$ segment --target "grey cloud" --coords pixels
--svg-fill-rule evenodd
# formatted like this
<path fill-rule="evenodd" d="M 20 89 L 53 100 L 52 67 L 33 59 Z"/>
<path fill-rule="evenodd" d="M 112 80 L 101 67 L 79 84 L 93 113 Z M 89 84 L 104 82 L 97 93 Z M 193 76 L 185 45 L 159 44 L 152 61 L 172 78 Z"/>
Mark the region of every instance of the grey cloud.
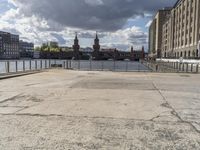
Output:
<path fill-rule="evenodd" d="M 17 34 L 17 35 L 21 34 L 17 29 L 13 28 L 12 28 L 6 27 L 8 28 L 3 28 L 2 30 L 7 32 L 11 32 L 13 34 Z"/>
<path fill-rule="evenodd" d="M 176 0 L 56 0 L 34 0 L 27 2 L 27 0 L 15 0 L 21 12 L 27 16 L 36 15 L 47 20 L 48 21 L 55 22 L 63 26 L 72 27 L 91 30 L 108 31 L 114 31 L 122 28 L 128 19 L 139 15 L 144 16 L 145 13 L 152 13 L 156 10 L 168 6 L 172 6 Z"/>
<path fill-rule="evenodd" d="M 91 32 L 83 31 L 85 32 L 81 31 L 83 32 L 78 33 L 79 37 L 82 38 L 94 39 L 96 37 L 96 33 L 95 32 Z M 107 34 L 105 33 L 100 32 L 99 34 L 98 32 L 98 37 L 101 38 L 105 37 Z"/>
<path fill-rule="evenodd" d="M 109 43 L 105 44 L 102 44 L 101 47 L 104 48 L 118 48 L 116 49 L 121 50 L 128 51 L 129 50 L 129 46 L 127 44 L 115 43 Z"/>
<path fill-rule="evenodd" d="M 137 34 L 139 33 L 132 33 L 131 36 L 130 34 L 128 39 L 130 43 L 136 45 L 143 44 L 147 44 L 148 35 L 146 33 L 140 32 L 142 33 Z"/>
<path fill-rule="evenodd" d="M 52 36 L 56 38 L 59 43 L 59 44 L 64 45 L 62 44 L 66 44 L 67 41 L 64 39 L 62 35 L 55 33 L 51 33 Z"/>

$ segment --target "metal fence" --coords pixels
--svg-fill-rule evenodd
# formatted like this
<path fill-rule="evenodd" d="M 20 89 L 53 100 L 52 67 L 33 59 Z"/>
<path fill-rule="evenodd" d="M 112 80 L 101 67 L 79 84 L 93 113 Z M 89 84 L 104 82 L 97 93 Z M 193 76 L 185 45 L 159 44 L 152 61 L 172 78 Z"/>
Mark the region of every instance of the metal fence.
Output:
<path fill-rule="evenodd" d="M 191 63 L 169 62 L 151 62 L 143 61 L 139 62 L 125 61 L 105 61 L 83 60 L 16 60 L 2 61 L 1 59 L 0 64 L 0 75 L 3 74 L 14 73 L 31 71 L 35 71 L 44 69 L 48 69 L 56 67 L 59 67 L 65 69 L 69 69 L 87 71 L 106 71 L 127 72 L 151 72 L 149 71 L 158 72 L 167 72 L 188 73 L 200 73 L 200 65 L 197 63 Z"/>
<path fill-rule="evenodd" d="M 150 71 L 148 67 L 145 66 L 139 62 L 121 61 L 96 61 L 90 60 L 92 61 L 76 60 L 11 60 L 7 61 L 0 61 L 0 74 L 13 73 L 31 71 L 46 69 L 49 69 L 55 67 L 61 67 L 64 69 L 69 69 L 87 71 L 114 71 L 129 72 L 133 71 L 137 72 L 144 71 Z"/>
<path fill-rule="evenodd" d="M 49 69 L 52 63 L 52 61 L 50 60 L 11 60 L 7 61 L 0 61 L 0 74 L 12 73 L 23 72 L 30 71 L 34 71 L 44 69 Z"/>
<path fill-rule="evenodd" d="M 149 62 L 143 61 L 142 63 L 146 66 L 151 69 L 155 72 L 168 72 L 185 73 L 200 73 L 200 65 L 199 63 L 195 63 L 181 62 L 183 63 L 179 62 L 164 62 L 160 61 L 156 62 Z"/>
<path fill-rule="evenodd" d="M 87 61 L 79 60 L 77 61 L 70 61 L 65 62 L 68 63 L 68 68 L 74 69 L 75 70 L 92 71 L 111 71 L 128 72 L 143 72 L 150 71 L 148 67 L 145 66 L 139 62 L 123 61 L 92 61 L 94 60 Z"/>

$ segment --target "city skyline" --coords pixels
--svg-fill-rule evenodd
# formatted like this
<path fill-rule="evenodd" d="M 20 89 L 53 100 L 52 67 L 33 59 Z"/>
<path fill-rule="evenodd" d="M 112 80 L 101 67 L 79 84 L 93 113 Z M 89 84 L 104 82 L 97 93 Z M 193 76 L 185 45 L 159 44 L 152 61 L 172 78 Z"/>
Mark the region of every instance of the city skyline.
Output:
<path fill-rule="evenodd" d="M 95 36 L 96 31 L 98 31 L 102 47 L 115 47 L 124 50 L 130 49 L 130 45 L 138 48 L 144 45 L 147 50 L 148 38 L 148 28 L 152 18 L 156 11 L 165 7 L 172 6 L 177 0 L 163 1 L 156 0 L 153 2 L 147 2 L 144 0 L 139 1 L 131 0 L 127 0 L 122 2 L 119 0 L 104 1 L 106 0 L 83 0 L 71 1 L 61 0 L 55 4 L 55 1 L 51 0 L 41 2 L 37 0 L 28 2 L 21 0 L 2 0 L 0 7 L 0 30 L 11 32 L 19 35 L 24 40 L 33 41 L 36 46 L 48 41 L 56 41 L 61 45 L 72 45 L 75 32 L 78 32 L 80 40 L 80 45 L 87 47 L 92 45 L 93 39 Z"/>

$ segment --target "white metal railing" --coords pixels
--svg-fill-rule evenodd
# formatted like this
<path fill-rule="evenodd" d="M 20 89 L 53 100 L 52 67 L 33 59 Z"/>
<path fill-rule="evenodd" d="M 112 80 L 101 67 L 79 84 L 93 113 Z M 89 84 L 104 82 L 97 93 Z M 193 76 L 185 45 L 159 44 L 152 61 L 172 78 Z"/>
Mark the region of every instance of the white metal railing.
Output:
<path fill-rule="evenodd" d="M 148 67 L 139 62 L 125 61 L 96 61 L 92 60 L 88 61 L 78 60 L 73 60 L 72 59 L 70 68 L 76 70 L 94 71 L 110 71 L 133 72 L 143 72 L 150 71 Z"/>

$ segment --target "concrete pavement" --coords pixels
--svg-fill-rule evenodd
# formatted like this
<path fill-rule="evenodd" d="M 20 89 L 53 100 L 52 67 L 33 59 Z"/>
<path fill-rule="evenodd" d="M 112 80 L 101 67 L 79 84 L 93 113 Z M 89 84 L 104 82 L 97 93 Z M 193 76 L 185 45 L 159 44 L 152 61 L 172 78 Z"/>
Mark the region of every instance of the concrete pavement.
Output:
<path fill-rule="evenodd" d="M 137 149 L 195 149 L 200 149 L 200 75 L 196 74 L 138 73 L 92 72 L 70 71 L 58 69 L 31 75 L 4 80 L 0 80 L 0 149 L 4 149 L 8 150 L 15 149 L 75 149 L 103 149 L 107 150 L 114 149 L 124 150 Z"/>

